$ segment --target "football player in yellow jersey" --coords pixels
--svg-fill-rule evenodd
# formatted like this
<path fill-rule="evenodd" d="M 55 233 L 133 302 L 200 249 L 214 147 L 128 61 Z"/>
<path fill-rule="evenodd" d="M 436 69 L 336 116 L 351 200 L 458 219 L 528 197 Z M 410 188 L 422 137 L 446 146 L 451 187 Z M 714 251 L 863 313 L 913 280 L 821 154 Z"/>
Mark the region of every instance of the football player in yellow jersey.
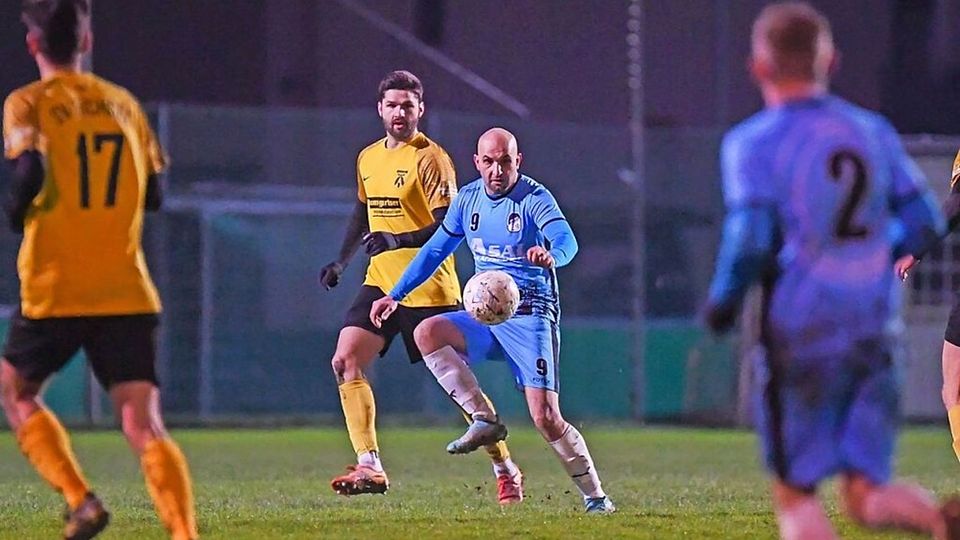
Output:
<path fill-rule="evenodd" d="M 373 326 L 368 316 L 372 303 L 391 289 L 419 249 L 439 226 L 457 190 L 453 164 L 443 149 L 418 130 L 418 123 L 424 112 L 422 83 L 408 71 L 395 71 L 388 74 L 379 85 L 378 111 L 387 135 L 360 152 L 357 162 L 358 200 L 337 259 L 324 267 L 319 274 L 320 284 L 328 289 L 336 285 L 344 269 L 361 244 L 371 258 L 363 285 L 352 306 L 348 309 L 332 361 L 350 439 L 358 458 L 358 464 L 349 466 L 346 473 L 333 479 L 332 488 L 340 494 L 384 493 L 388 487 L 388 480 L 381 463 L 375 428 L 375 405 L 372 390 L 363 373 L 379 354 L 384 354 L 396 336 L 400 334 L 412 364 L 423 360 L 414 340 L 415 329 L 420 322 L 434 315 L 459 309 L 460 289 L 452 257 L 445 260 L 436 273 L 402 302 L 396 314 L 380 327 Z M 498 482 L 498 499 L 501 504 L 520 502 L 523 497 L 521 472 L 510 458 L 506 444 L 502 441 L 487 446 Z"/>
<path fill-rule="evenodd" d="M 942 373 L 943 377 L 942 394 L 942 401 L 948 413 L 948 419 L 953 441 L 953 449 L 960 460 L 960 298 L 954 304 L 947 321 L 942 352 Z M 960 224 L 960 152 L 958 152 L 952 168 L 950 192 L 943 205 L 943 211 L 948 221 L 947 235 Z M 940 238 L 933 238 L 918 253 L 908 254 L 897 261 L 896 270 L 901 279 L 906 279 L 908 271 L 931 249 L 937 244 Z"/>
<path fill-rule="evenodd" d="M 5 157 L 12 166 L 14 180 L 7 208 L 11 226 L 24 234 L 18 258 L 18 271 L 21 282 L 21 307 L 12 320 L 0 368 L 3 409 L 23 452 L 38 473 L 64 496 L 68 506 L 64 538 L 91 539 L 107 525 L 109 516 L 76 462 L 66 430 L 40 399 L 43 383 L 82 347 L 97 379 L 109 393 L 129 445 L 140 460 L 146 484 L 160 518 L 175 540 L 197 538 L 191 482 L 185 457 L 163 427 L 154 362 L 160 300 L 148 272 L 141 244 L 144 209 L 158 209 L 161 201 L 157 175 L 164 167 L 163 154 L 138 102 L 128 91 L 81 70 L 81 57 L 92 44 L 88 0 L 24 0 L 22 16 L 27 28 L 26 43 L 39 68 L 40 80 L 10 93 L 4 105 L 3 129 Z"/>

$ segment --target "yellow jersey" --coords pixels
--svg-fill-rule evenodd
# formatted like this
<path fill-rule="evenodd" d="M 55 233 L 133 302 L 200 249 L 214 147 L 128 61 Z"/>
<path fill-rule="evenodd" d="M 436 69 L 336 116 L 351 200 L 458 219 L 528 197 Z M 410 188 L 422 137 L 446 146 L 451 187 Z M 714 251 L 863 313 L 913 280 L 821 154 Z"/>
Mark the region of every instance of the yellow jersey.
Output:
<path fill-rule="evenodd" d="M 358 199 L 367 205 L 368 220 L 371 232 L 382 231 L 398 234 L 418 230 L 435 223 L 432 210 L 443 207 L 449 207 L 457 189 L 454 167 L 450 158 L 442 148 L 420 132 L 409 141 L 395 148 L 386 148 L 386 137 L 370 145 L 360 152 L 357 162 Z M 404 299 L 400 304 L 410 307 L 432 307 L 457 305 L 461 299 L 459 283 L 455 270 L 454 259 L 451 255 L 440 266 L 436 273 Z M 390 291 L 420 248 L 401 248 L 381 253 L 371 258 L 363 284 L 379 287 L 385 293 Z"/>
<path fill-rule="evenodd" d="M 4 103 L 3 132 L 6 159 L 15 159 L 26 151 L 37 151 L 43 157 L 45 176 L 41 189 L 26 213 L 23 238 L 17 262 L 21 285 L 21 309 L 24 317 L 40 318 L 158 313 L 161 308 L 159 296 L 148 272 L 141 244 L 147 178 L 165 168 L 164 155 L 138 101 L 126 90 L 90 73 L 62 72 L 18 89 L 10 94 Z"/>

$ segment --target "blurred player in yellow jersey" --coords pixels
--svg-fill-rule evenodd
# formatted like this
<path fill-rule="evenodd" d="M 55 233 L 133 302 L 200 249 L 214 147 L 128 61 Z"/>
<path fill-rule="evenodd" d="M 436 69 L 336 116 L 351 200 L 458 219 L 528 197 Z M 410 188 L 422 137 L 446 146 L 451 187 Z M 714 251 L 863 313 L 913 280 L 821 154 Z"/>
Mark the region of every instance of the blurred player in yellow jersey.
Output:
<path fill-rule="evenodd" d="M 87 0 L 24 0 L 22 16 L 27 28 L 26 43 L 39 68 L 40 80 L 12 92 L 4 104 L 3 128 L 5 157 L 13 169 L 12 193 L 6 204 L 11 227 L 24 233 L 18 259 L 22 306 L 13 319 L 0 366 L 3 408 L 24 454 L 40 475 L 65 497 L 68 506 L 64 538 L 91 539 L 106 526 L 110 517 L 78 466 L 66 430 L 40 399 L 42 384 L 82 347 L 99 382 L 109 392 L 129 445 L 140 460 L 146 484 L 163 524 L 177 540 L 197 537 L 191 482 L 185 457 L 163 427 L 155 369 L 155 336 L 161 304 L 148 272 L 141 245 L 144 209 L 157 210 L 161 201 L 157 175 L 164 168 L 164 157 L 138 101 L 126 90 L 81 70 L 81 57 L 92 44 Z"/>
<path fill-rule="evenodd" d="M 453 163 L 442 148 L 419 131 L 418 124 L 424 112 L 422 83 L 408 71 L 395 71 L 388 74 L 379 85 L 378 111 L 387 134 L 360 152 L 357 162 L 358 201 L 345 235 L 338 259 L 323 268 L 319 276 L 320 284 L 328 289 L 336 285 L 343 270 L 361 244 L 371 258 L 363 285 L 346 316 L 332 361 L 350 439 L 358 457 L 358 464 L 349 466 L 346 473 L 333 479 L 332 488 L 340 494 L 384 493 L 388 487 L 388 480 L 381 463 L 375 428 L 375 405 L 372 390 L 363 373 L 379 354 L 384 354 L 396 336 L 400 334 L 412 363 L 423 361 L 413 336 L 417 325 L 431 316 L 459 309 L 460 289 L 452 257 L 446 259 L 434 275 L 402 301 L 397 313 L 380 327 L 373 326 L 369 318 L 371 305 L 393 287 L 419 249 L 437 229 L 445 216 L 457 189 Z M 522 501 L 522 474 L 510 458 L 506 444 L 501 442 L 487 446 L 498 482 L 498 502 L 506 504 Z"/>
<path fill-rule="evenodd" d="M 947 321 L 942 352 L 942 400 L 948 414 L 948 420 L 953 441 L 952 445 L 956 455 L 960 460 L 960 298 L 955 300 Z M 916 264 L 948 234 L 960 225 L 960 152 L 957 153 L 952 169 L 950 191 L 941 208 L 948 221 L 948 228 L 944 236 L 933 238 L 914 253 L 906 254 L 896 262 L 896 270 L 900 278 L 905 280 L 910 269 Z"/>

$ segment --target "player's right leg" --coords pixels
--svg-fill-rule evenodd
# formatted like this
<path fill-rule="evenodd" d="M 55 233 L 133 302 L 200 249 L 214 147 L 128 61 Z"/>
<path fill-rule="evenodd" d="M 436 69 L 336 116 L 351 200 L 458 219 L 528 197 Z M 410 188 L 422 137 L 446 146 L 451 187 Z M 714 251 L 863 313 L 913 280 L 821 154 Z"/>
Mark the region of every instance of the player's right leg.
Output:
<path fill-rule="evenodd" d="M 349 466 L 346 473 L 335 477 L 331 482 L 332 489 L 340 495 L 353 495 L 367 493 L 385 493 L 389 484 L 381 463 L 375 428 L 376 409 L 372 389 L 364 375 L 364 370 L 373 362 L 377 355 L 385 346 L 384 338 L 366 329 L 347 325 L 340 332 L 336 350 L 331 363 L 338 385 L 342 408 L 349 436 L 358 460 L 356 466 Z"/>
<path fill-rule="evenodd" d="M 43 382 L 52 374 L 61 369 L 79 348 L 72 321 L 27 319 L 18 313 L 13 318 L 3 358 L 0 362 L 0 393 L 6 418 L 14 431 L 21 450 L 41 477 L 64 496 L 68 507 L 64 537 L 77 539 L 92 538 L 106 526 L 110 516 L 93 493 L 76 460 L 66 430 L 52 412 L 44 406 L 39 397 Z"/>
<path fill-rule="evenodd" d="M 792 486 L 781 480 L 774 480 L 772 488 L 772 496 L 780 534 L 781 540 L 806 540 L 810 539 L 825 540 L 830 540 L 838 538 L 827 515 L 816 495 L 815 489 L 805 489 Z"/>
<path fill-rule="evenodd" d="M 447 448 L 448 453 L 463 454 L 471 452 L 482 446 L 493 444 L 506 438 L 507 432 L 491 404 L 482 391 L 473 372 L 464 360 L 464 356 L 468 355 L 468 333 L 474 355 L 483 355 L 493 344 L 493 340 L 486 328 L 472 320 L 465 312 L 459 311 L 432 316 L 417 326 L 414 336 L 418 347 L 423 354 L 425 364 L 448 395 L 472 420 L 470 427 L 461 437 L 451 442 Z"/>

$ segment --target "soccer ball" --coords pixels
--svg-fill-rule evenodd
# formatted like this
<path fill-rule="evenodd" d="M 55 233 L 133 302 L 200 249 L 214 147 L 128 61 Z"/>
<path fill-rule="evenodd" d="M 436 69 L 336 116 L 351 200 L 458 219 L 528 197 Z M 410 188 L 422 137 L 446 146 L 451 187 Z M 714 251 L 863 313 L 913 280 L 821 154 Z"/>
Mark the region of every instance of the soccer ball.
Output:
<path fill-rule="evenodd" d="M 492 270 L 478 273 L 471 277 L 465 285 L 463 293 L 463 301 L 465 309 L 475 320 L 486 325 L 494 325 L 502 323 L 514 315 L 518 307 L 520 300 L 519 290 L 513 278 L 504 271 Z"/>

